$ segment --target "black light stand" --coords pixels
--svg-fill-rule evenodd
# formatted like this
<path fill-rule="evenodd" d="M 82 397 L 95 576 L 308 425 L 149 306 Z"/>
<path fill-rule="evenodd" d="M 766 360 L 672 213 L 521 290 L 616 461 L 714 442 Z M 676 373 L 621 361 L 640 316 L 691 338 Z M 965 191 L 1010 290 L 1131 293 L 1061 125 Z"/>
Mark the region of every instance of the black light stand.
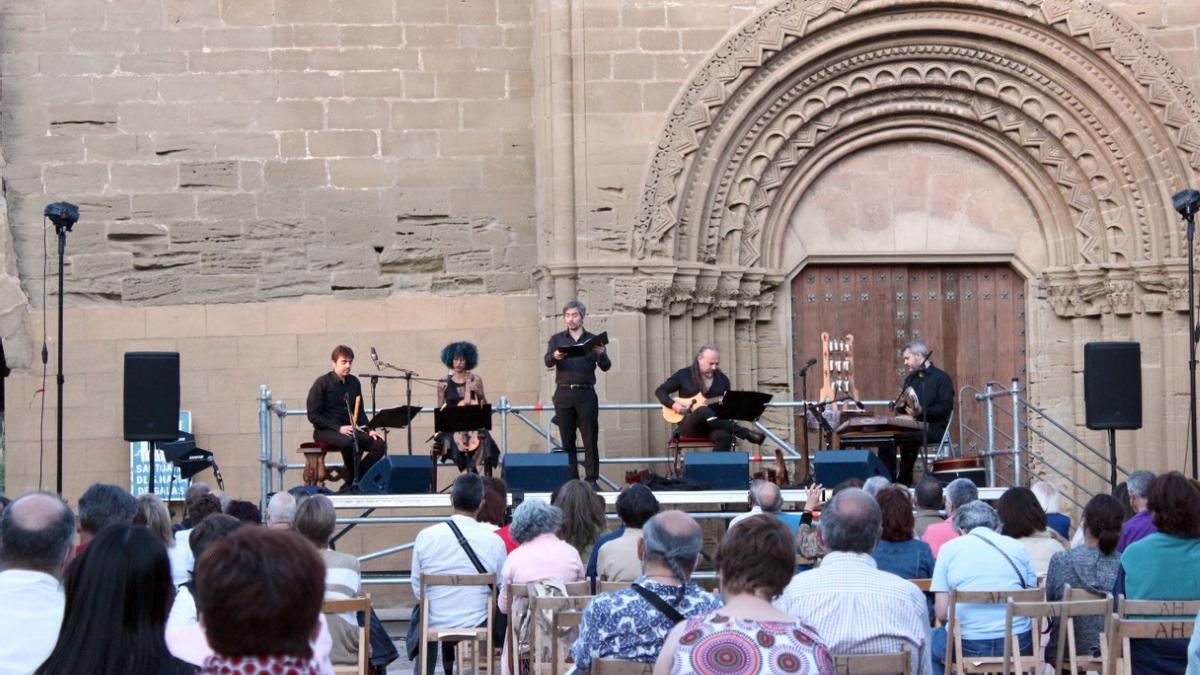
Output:
<path fill-rule="evenodd" d="M 46 205 L 43 215 L 55 225 L 58 243 L 58 311 L 57 382 L 56 439 L 56 491 L 60 496 L 63 492 L 63 454 L 64 386 L 63 363 L 64 315 L 64 287 L 65 267 L 64 258 L 67 234 L 78 220 L 80 211 L 76 205 L 64 201 Z M 151 457 L 152 467 L 154 458 L 152 453 Z"/>
<path fill-rule="evenodd" d="M 1200 208 L 1200 191 L 1193 189 L 1185 189 L 1173 195 L 1173 206 L 1186 222 L 1188 292 L 1189 340 L 1189 418 L 1192 479 L 1198 479 L 1197 410 L 1197 342 L 1200 338 L 1200 330 L 1196 323 L 1195 280 L 1194 258 L 1195 214 Z"/>

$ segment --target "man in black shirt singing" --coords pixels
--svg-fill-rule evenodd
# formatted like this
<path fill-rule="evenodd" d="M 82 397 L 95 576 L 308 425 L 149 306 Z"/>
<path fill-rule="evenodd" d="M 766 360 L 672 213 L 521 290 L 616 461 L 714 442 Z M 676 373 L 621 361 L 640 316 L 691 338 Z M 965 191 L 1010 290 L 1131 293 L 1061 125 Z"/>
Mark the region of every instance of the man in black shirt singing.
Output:
<path fill-rule="evenodd" d="M 355 480 L 354 449 L 356 437 L 360 453 L 366 453 L 360 460 L 358 475 L 362 475 L 386 453 L 386 441 L 382 434 L 376 430 L 365 431 L 357 430 L 350 423 L 352 411 L 358 403 L 357 427 L 365 427 L 368 421 L 361 400 L 362 391 L 360 381 L 350 373 L 354 357 L 353 351 L 347 346 L 339 345 L 331 352 L 332 371 L 321 376 L 311 386 L 307 399 L 307 416 L 314 428 L 313 439 L 341 452 L 343 458 L 345 482 L 339 491 L 348 490 Z"/>
<path fill-rule="evenodd" d="M 930 350 L 924 343 L 914 341 L 905 346 L 902 353 L 903 362 L 908 372 L 901 391 L 911 388 L 915 393 L 922 410 L 914 419 L 927 422 L 927 429 L 910 431 L 898 442 L 900 453 L 900 465 L 894 481 L 912 486 L 914 465 L 919 450 L 922 446 L 940 443 L 953 411 L 954 390 L 951 378 L 947 373 L 934 366 L 930 360 Z M 896 473 L 894 452 L 887 448 L 881 448 L 881 458 L 890 471 Z"/>
<path fill-rule="evenodd" d="M 612 366 L 604 345 L 596 344 L 582 355 L 568 356 L 563 349 L 596 337 L 582 327 L 587 308 L 579 300 L 571 300 L 563 306 L 563 317 L 567 330 L 550 336 L 544 360 L 546 368 L 556 368 L 556 388 L 553 398 L 557 423 L 560 429 L 563 450 L 567 453 L 571 476 L 578 476 L 578 460 L 576 454 L 576 428 L 582 435 L 585 457 L 585 479 L 595 487 L 599 476 L 598 439 L 598 399 L 594 389 L 596 381 L 595 370 L 597 366 L 606 373 Z"/>
<path fill-rule="evenodd" d="M 685 416 L 678 426 L 679 435 L 694 437 L 706 437 L 713 442 L 715 451 L 731 451 L 734 436 L 760 445 L 766 437 L 761 431 L 748 429 L 726 419 L 717 419 L 715 410 L 708 405 L 690 406 L 673 399 L 671 395 L 675 393 L 678 399 L 691 399 L 700 393 L 707 400 L 723 396 L 731 387 L 728 377 L 718 369 L 720 358 L 720 351 L 714 345 L 704 345 L 699 350 L 691 366 L 677 371 L 656 389 L 655 396 L 665 406 Z"/>

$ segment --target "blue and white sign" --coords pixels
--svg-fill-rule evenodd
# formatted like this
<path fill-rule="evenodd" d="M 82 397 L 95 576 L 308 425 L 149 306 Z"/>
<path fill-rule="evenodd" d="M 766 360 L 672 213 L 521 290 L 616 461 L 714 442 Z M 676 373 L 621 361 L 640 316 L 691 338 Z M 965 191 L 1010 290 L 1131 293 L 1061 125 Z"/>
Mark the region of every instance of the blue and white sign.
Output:
<path fill-rule="evenodd" d="M 166 460 L 161 450 L 155 449 L 155 494 L 165 501 L 182 500 L 191 481 L 181 478 L 179 468 Z M 130 442 L 131 482 L 131 492 L 135 497 L 149 493 L 149 443 L 144 441 Z M 191 433 L 191 412 L 182 410 L 179 414 L 179 430 Z"/>

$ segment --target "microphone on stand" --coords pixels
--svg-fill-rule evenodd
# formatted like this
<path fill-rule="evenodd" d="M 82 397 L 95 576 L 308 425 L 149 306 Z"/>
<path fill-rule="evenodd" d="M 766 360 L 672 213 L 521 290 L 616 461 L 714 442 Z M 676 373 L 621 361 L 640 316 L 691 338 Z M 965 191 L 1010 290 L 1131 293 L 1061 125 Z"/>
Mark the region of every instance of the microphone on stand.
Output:
<path fill-rule="evenodd" d="M 801 372 L 806 372 L 808 369 L 817 364 L 818 359 L 814 358 L 810 358 L 801 369 Z"/>
<path fill-rule="evenodd" d="M 377 369 L 379 371 L 382 367 L 379 360 L 378 354 L 375 348 L 371 346 L 370 353 L 371 359 Z"/>

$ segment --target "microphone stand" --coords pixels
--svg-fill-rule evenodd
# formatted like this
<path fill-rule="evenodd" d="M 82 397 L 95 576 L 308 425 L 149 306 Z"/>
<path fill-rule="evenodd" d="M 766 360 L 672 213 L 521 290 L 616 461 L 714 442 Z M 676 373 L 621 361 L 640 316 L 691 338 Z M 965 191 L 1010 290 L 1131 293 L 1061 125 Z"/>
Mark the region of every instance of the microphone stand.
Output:
<path fill-rule="evenodd" d="M 360 482 L 360 452 L 361 452 L 357 435 L 358 431 L 353 411 L 350 404 L 348 393 L 344 397 L 344 401 L 350 421 L 351 431 L 351 436 L 354 450 L 352 466 L 353 464 L 354 478 L 348 490 L 349 492 L 356 493 L 361 492 Z"/>
<path fill-rule="evenodd" d="M 802 419 L 802 447 L 804 458 L 806 474 L 806 482 L 810 482 L 813 478 L 811 468 L 809 437 L 807 418 L 809 411 L 807 373 L 809 368 L 816 363 L 811 363 L 806 365 L 801 369 L 799 374 L 802 381 L 802 393 L 804 404 Z"/>
<path fill-rule="evenodd" d="M 385 368 L 402 373 L 398 376 L 375 375 L 371 376 L 374 383 L 375 378 L 397 379 L 401 379 L 405 380 L 405 403 L 407 407 L 412 407 L 412 383 L 414 379 L 417 381 L 436 382 L 439 380 L 418 377 L 416 372 L 409 369 L 398 367 L 383 361 L 379 361 L 377 365 L 381 369 Z M 407 433 L 407 448 L 409 457 L 413 454 L 413 447 L 412 426 L 410 422 L 406 427 Z"/>

